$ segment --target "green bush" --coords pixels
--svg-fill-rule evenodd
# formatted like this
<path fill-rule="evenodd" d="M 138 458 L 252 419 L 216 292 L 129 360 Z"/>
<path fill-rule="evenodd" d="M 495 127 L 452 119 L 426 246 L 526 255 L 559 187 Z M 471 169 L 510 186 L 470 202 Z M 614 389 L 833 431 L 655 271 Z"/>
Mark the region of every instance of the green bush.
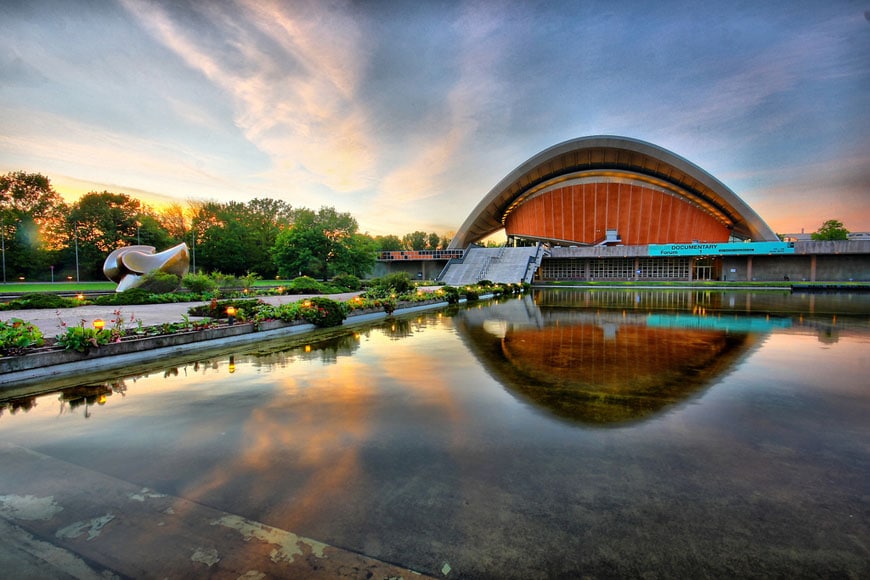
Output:
<path fill-rule="evenodd" d="M 182 280 L 182 286 L 192 292 L 200 294 L 211 292 L 216 286 L 216 282 L 210 277 L 204 274 L 195 274 L 187 273 Z"/>
<path fill-rule="evenodd" d="M 468 301 L 475 301 L 479 299 L 479 292 L 477 288 L 473 287 L 467 287 L 464 293 Z"/>
<path fill-rule="evenodd" d="M 356 291 L 361 289 L 362 285 L 360 279 L 354 275 L 346 274 L 341 274 L 334 277 L 330 283 L 335 286 L 351 291 Z"/>
<path fill-rule="evenodd" d="M 256 281 L 263 279 L 261 276 L 255 273 L 248 272 L 245 276 L 238 279 L 239 284 L 245 291 L 249 291 L 253 289 L 255 285 Z"/>
<path fill-rule="evenodd" d="M 93 303 L 99 305 L 133 305 L 158 303 L 155 299 L 155 295 L 148 291 L 140 287 L 136 287 L 122 292 L 109 295 L 100 296 L 93 298 Z"/>
<path fill-rule="evenodd" d="M 63 297 L 52 294 L 40 293 L 27 293 L 18 298 L 6 303 L 0 304 L 0 310 L 40 309 L 46 309 L 67 308 L 81 305 L 77 300 Z"/>
<path fill-rule="evenodd" d="M 346 317 L 345 310 L 340 303 L 325 297 L 318 296 L 302 302 L 299 307 L 299 314 L 302 319 L 319 327 L 331 327 L 340 325 Z"/>
<path fill-rule="evenodd" d="M 408 293 L 414 289 L 414 285 L 409 276 L 406 272 L 397 272 L 380 278 L 376 278 L 368 282 L 365 295 L 369 298 L 389 298 Z"/>
<path fill-rule="evenodd" d="M 300 319 L 299 310 L 301 303 L 296 302 L 279 305 L 262 304 L 257 308 L 253 319 L 257 322 L 265 320 L 280 320 L 286 322 L 292 322 Z"/>
<path fill-rule="evenodd" d="M 216 270 L 215 272 L 211 273 L 211 277 L 214 281 L 218 289 L 222 289 L 237 288 L 239 285 L 238 279 L 233 275 L 224 274 Z"/>
<path fill-rule="evenodd" d="M 316 280 L 307 276 L 301 276 L 292 280 L 290 288 L 288 288 L 288 293 L 299 294 L 317 294 L 322 292 L 322 285 Z"/>
<path fill-rule="evenodd" d="M 447 301 L 450 304 L 455 304 L 459 301 L 460 297 L 460 292 L 456 287 L 450 286 L 444 286 L 443 291 Z"/>
<path fill-rule="evenodd" d="M 153 271 L 143 276 L 141 283 L 136 287 L 148 292 L 156 294 L 161 294 L 175 292 L 180 286 L 180 280 L 179 276 L 170 273 L 159 271 Z"/>
<path fill-rule="evenodd" d="M 44 343 L 43 335 L 39 328 L 31 323 L 16 318 L 12 318 L 7 322 L 0 321 L 0 354 L 5 354 L 14 353 L 16 349 L 25 349 L 25 348 L 42 346 Z"/>
<path fill-rule="evenodd" d="M 240 321 L 254 318 L 258 310 L 263 303 L 257 299 L 232 299 L 228 300 L 212 300 L 211 303 L 192 307 L 188 309 L 188 314 L 192 316 L 219 318 L 227 318 L 226 309 L 231 306 L 236 309 L 236 319 Z"/>
<path fill-rule="evenodd" d="M 77 326 L 67 327 L 64 332 L 56 337 L 57 344 L 68 350 L 75 350 L 79 352 L 85 352 L 91 348 L 96 348 L 103 345 L 108 344 L 113 337 L 113 333 L 111 329 L 105 328 L 98 330 L 84 326 L 83 322 Z"/>
<path fill-rule="evenodd" d="M 490 287 L 494 285 L 495 284 L 491 281 L 486 279 L 482 279 L 477 282 L 477 285 L 481 287 Z"/>
<path fill-rule="evenodd" d="M 398 294 L 403 294 L 411 291 L 414 289 L 414 285 L 410 278 L 409 274 L 406 272 L 397 272 L 383 277 L 381 279 L 384 286 L 391 288 Z"/>

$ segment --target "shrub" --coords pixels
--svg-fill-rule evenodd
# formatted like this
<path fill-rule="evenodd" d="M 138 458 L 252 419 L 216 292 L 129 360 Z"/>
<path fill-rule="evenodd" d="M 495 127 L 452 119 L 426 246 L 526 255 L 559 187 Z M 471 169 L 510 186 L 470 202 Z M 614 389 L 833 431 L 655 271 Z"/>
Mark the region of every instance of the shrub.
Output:
<path fill-rule="evenodd" d="M 204 274 L 195 274 L 187 273 L 182 280 L 182 286 L 192 292 L 200 294 L 206 293 L 212 291 L 216 286 L 216 282 L 210 277 Z"/>
<path fill-rule="evenodd" d="M 216 271 L 211 274 L 211 277 L 216 285 L 218 289 L 226 289 L 238 287 L 239 283 L 237 279 L 234 275 L 230 275 L 224 274 L 218 271 Z"/>
<path fill-rule="evenodd" d="M 255 273 L 248 272 L 245 276 L 238 279 L 240 286 L 246 291 L 250 291 L 254 286 L 257 280 L 261 280 L 263 278 Z"/>
<path fill-rule="evenodd" d="M 390 274 L 381 278 L 383 286 L 393 289 L 397 294 L 401 294 L 409 292 L 413 290 L 414 286 L 407 272 L 398 272 L 396 273 Z"/>
<path fill-rule="evenodd" d="M 236 309 L 236 319 L 240 321 L 254 318 L 258 310 L 263 303 L 257 299 L 232 299 L 228 300 L 212 300 L 211 303 L 192 307 L 188 309 L 188 315 L 195 316 L 217 318 L 227 318 L 226 309 L 231 306 Z"/>
<path fill-rule="evenodd" d="M 140 287 L 136 287 L 122 292 L 109 295 L 100 296 L 93 299 L 94 303 L 100 305 L 128 305 L 149 304 L 156 303 L 155 296 L 150 292 Z"/>
<path fill-rule="evenodd" d="M 460 292 L 456 287 L 450 286 L 445 286 L 443 289 L 444 294 L 448 303 L 451 304 L 456 304 L 459 300 L 460 296 Z"/>
<path fill-rule="evenodd" d="M 317 294 L 322 292 L 322 285 L 316 280 L 307 276 L 300 276 L 291 281 L 291 289 L 287 291 L 296 294 Z"/>
<path fill-rule="evenodd" d="M 360 290 L 362 285 L 360 279 L 354 275 L 346 274 L 342 274 L 334 277 L 331 282 L 335 286 L 346 289 L 350 291 L 355 291 Z"/>
<path fill-rule="evenodd" d="M 465 292 L 466 299 L 469 301 L 475 301 L 479 299 L 479 292 L 477 288 L 471 287 L 466 287 Z"/>
<path fill-rule="evenodd" d="M 31 323 L 16 318 L 12 318 L 7 322 L 0 321 L 0 353 L 14 353 L 16 349 L 25 349 L 25 348 L 42 346 L 44 343 L 43 335 L 39 328 Z"/>
<path fill-rule="evenodd" d="M 495 284 L 491 281 L 486 279 L 482 279 L 477 282 L 477 285 L 481 287 L 490 287 L 494 285 Z"/>
<path fill-rule="evenodd" d="M 319 327 L 331 327 L 340 325 L 346 317 L 345 310 L 340 303 L 325 297 L 314 297 L 309 300 L 305 300 L 299 307 L 299 314 L 302 319 Z"/>
<path fill-rule="evenodd" d="M 141 284 L 136 287 L 151 293 L 158 294 L 171 293 L 178 289 L 180 285 L 180 280 L 179 276 L 167 272 L 157 271 L 153 271 L 143 276 Z"/>
<path fill-rule="evenodd" d="M 299 311 L 300 303 L 295 302 L 293 303 L 278 305 L 262 304 L 256 310 L 254 317 L 255 322 L 272 319 L 279 320 L 286 322 L 292 322 L 300 319 Z"/>
<path fill-rule="evenodd" d="M 64 333 L 56 337 L 57 344 L 63 347 L 67 350 L 75 350 L 79 352 L 85 352 L 91 348 L 95 348 L 109 343 L 113 336 L 112 330 L 105 328 L 98 330 L 84 326 L 84 321 L 77 326 L 67 327 Z"/>
<path fill-rule="evenodd" d="M 27 293 L 16 299 L 4 304 L 0 304 L 0 310 L 39 309 L 50 309 L 65 308 L 79 306 L 80 304 L 77 300 L 63 297 L 52 294 L 40 293 Z"/>
<path fill-rule="evenodd" d="M 380 278 L 376 278 L 368 282 L 366 292 L 366 296 L 370 298 L 387 298 L 408 293 L 413 290 L 414 286 L 409 276 L 406 272 L 398 272 Z"/>

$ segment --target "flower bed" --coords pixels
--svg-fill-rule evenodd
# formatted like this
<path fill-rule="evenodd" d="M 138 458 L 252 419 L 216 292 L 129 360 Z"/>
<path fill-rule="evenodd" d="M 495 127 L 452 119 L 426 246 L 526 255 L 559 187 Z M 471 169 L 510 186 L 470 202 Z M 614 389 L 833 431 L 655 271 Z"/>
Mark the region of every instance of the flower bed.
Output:
<path fill-rule="evenodd" d="M 43 339 L 37 328 L 25 321 L 14 319 L 5 323 L 0 320 L 0 338 L 6 337 L 7 343 L 0 342 L 0 375 L 60 364 L 140 352 L 226 338 L 259 332 L 272 331 L 308 324 L 318 327 L 338 326 L 347 318 L 382 313 L 389 315 L 398 310 L 450 303 L 458 293 L 448 288 L 433 292 L 416 292 L 399 296 L 391 295 L 376 297 L 357 296 L 344 304 L 320 297 L 274 307 L 256 300 L 236 305 L 236 320 L 232 324 L 226 319 L 209 318 L 192 321 L 185 315 L 184 321 L 145 327 L 139 323 L 134 326 L 132 320 L 124 320 L 119 309 L 105 328 L 86 328 L 83 321 L 78 326 L 65 327 L 65 332 L 55 338 Z M 220 317 L 230 305 L 213 301 L 205 307 Z M 469 296 L 476 295 L 465 289 Z"/>

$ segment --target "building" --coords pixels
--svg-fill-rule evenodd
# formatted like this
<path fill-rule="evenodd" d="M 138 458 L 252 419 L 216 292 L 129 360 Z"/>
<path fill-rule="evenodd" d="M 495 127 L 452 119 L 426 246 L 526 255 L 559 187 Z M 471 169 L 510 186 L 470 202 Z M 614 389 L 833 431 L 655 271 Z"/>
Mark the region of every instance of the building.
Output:
<path fill-rule="evenodd" d="M 565 280 L 589 281 L 602 280 L 770 280 L 811 281 L 870 280 L 870 240 L 859 233 L 842 242 L 814 242 L 795 235 L 784 241 L 740 197 L 712 175 L 677 154 L 647 142 L 619 136 L 591 136 L 566 141 L 538 153 L 511 172 L 483 197 L 455 234 L 448 251 L 463 253 L 428 265 L 407 253 L 383 259 L 388 270 L 402 269 L 423 276 L 446 263 L 437 278 L 456 286 L 486 279 L 498 282 Z M 502 230 L 507 234 L 508 248 L 481 248 L 475 244 Z"/>
<path fill-rule="evenodd" d="M 672 152 L 646 142 L 618 136 L 593 136 L 569 140 L 538 153 L 501 180 L 480 202 L 458 230 L 450 248 L 464 248 L 504 228 L 510 245 L 546 244 L 547 250 L 536 273 L 537 280 L 684 280 L 870 280 L 870 242 L 857 235 L 844 242 L 783 241 L 736 193 L 698 166 Z"/>

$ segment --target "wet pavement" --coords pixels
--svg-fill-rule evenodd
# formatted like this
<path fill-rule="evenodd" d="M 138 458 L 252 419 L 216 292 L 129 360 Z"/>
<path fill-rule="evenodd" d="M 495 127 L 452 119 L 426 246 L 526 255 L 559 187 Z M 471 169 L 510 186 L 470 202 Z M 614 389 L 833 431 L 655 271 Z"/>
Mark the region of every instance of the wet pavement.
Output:
<path fill-rule="evenodd" d="M 53 337 L 63 332 L 64 325 L 73 326 L 83 323 L 90 328 L 94 320 L 103 319 L 109 327 L 111 320 L 120 314 L 127 328 L 135 328 L 141 320 L 142 326 L 152 326 L 164 323 L 183 322 L 189 308 L 195 306 L 207 303 L 202 301 L 177 303 L 141 305 L 109 306 L 90 305 L 64 309 L 41 309 L 0 311 L 0 320 L 6 321 L 15 318 L 30 322 L 39 327 L 45 337 Z M 310 298 L 314 295 L 257 296 L 260 301 L 275 305 L 290 303 Z M 358 292 L 327 295 L 332 299 L 338 301 L 346 301 L 360 293 Z M 197 317 L 188 317 L 192 320 L 197 320 Z"/>
<path fill-rule="evenodd" d="M 0 566 L 16 578 L 189 578 L 194 577 L 225 578 L 424 578 L 421 574 L 230 513 L 180 498 L 160 493 L 14 445 L 0 444 L 0 452 L 6 473 L 0 503 Z"/>

